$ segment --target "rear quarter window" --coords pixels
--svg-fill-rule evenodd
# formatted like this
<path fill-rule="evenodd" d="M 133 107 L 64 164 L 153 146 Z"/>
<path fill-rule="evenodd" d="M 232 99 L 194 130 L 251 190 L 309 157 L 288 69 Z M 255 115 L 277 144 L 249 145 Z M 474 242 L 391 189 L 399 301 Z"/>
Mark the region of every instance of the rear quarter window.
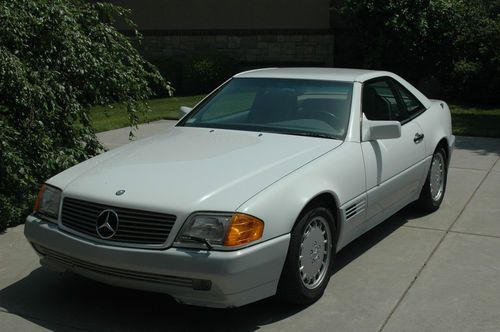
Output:
<path fill-rule="evenodd" d="M 406 107 L 406 111 L 408 115 L 410 118 L 414 117 L 420 113 L 421 112 L 425 110 L 425 108 L 416 97 L 399 83 L 393 80 L 394 84 L 394 85 L 400 96 L 404 106 Z"/>

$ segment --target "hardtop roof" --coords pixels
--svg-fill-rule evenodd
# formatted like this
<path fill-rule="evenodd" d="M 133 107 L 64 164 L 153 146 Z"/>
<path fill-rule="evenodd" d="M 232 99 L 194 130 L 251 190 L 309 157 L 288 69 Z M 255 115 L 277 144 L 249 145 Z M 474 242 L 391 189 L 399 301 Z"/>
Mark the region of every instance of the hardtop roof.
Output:
<path fill-rule="evenodd" d="M 385 76 L 392 76 L 393 74 L 389 72 L 372 70 L 337 68 L 325 68 L 303 67 L 299 67 L 295 68 L 266 68 L 247 71 L 235 75 L 234 77 L 243 78 L 269 78 L 302 79 L 325 80 L 352 82 L 362 82 L 376 77 Z"/>

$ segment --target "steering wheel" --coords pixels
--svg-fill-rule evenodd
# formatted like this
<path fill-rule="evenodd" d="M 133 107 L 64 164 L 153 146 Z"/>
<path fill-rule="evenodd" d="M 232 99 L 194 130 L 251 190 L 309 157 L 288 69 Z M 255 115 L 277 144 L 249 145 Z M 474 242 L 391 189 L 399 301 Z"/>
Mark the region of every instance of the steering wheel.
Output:
<path fill-rule="evenodd" d="M 332 113 L 323 111 L 311 111 L 313 112 L 309 112 L 308 117 L 320 120 L 325 122 L 330 126 L 336 130 L 339 123 L 338 119 L 336 115 Z"/>

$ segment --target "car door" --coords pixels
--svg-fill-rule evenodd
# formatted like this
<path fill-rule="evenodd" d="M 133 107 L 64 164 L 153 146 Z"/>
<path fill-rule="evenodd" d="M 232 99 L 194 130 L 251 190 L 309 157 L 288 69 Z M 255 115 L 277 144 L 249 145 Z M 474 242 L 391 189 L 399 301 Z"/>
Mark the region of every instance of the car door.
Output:
<path fill-rule="evenodd" d="M 362 99 L 362 110 L 363 116 L 372 121 L 382 120 L 389 121 L 399 121 L 401 125 L 401 134 L 400 138 L 366 141 L 361 143 L 366 172 L 367 206 L 366 227 L 370 228 L 394 213 L 412 200 L 417 193 L 422 176 L 422 167 L 418 166 L 423 163 L 425 152 L 424 136 L 418 123 L 409 117 L 405 105 L 390 78 L 384 77 L 368 81 L 363 84 Z"/>

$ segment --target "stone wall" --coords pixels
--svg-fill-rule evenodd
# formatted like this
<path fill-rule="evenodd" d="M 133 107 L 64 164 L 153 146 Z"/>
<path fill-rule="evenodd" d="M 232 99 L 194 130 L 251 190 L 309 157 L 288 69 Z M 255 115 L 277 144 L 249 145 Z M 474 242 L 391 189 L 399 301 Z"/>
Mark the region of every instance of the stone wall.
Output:
<path fill-rule="evenodd" d="M 265 65 L 288 66 L 292 65 L 333 66 L 334 38 L 333 32 L 325 30 L 314 31 L 248 33 L 214 33 L 206 34 L 164 33 L 144 34 L 142 43 L 138 47 L 143 56 L 147 58 L 172 57 L 200 54 L 222 54 L 233 58 L 242 65 Z"/>

